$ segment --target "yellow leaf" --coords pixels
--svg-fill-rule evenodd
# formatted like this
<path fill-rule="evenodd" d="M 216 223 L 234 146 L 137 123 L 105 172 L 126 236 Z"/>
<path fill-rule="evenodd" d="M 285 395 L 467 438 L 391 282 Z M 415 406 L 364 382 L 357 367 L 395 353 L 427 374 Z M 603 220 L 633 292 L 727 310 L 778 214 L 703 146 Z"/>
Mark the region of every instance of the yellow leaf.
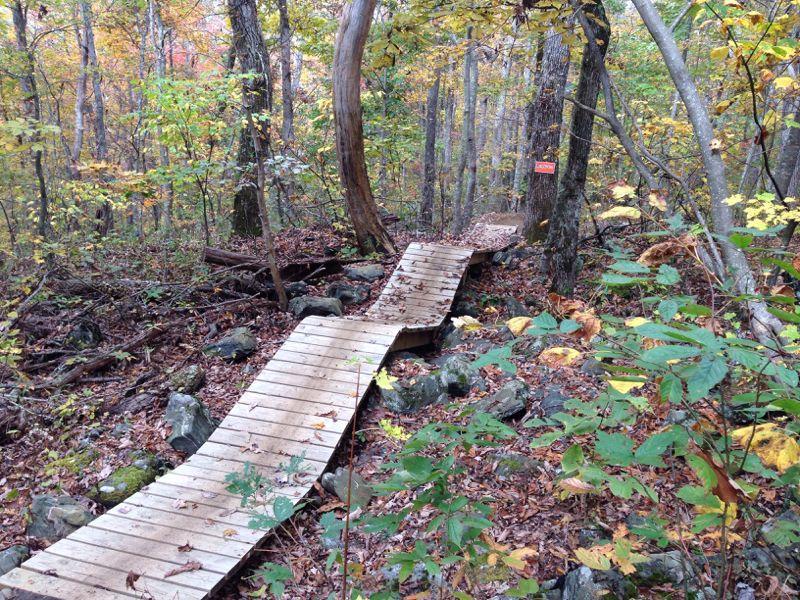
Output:
<path fill-rule="evenodd" d="M 645 324 L 650 323 L 650 320 L 643 317 L 633 317 L 626 320 L 625 323 L 626 326 L 634 328 Z"/>
<path fill-rule="evenodd" d="M 721 60 L 727 58 L 729 50 L 728 45 L 715 48 L 710 51 L 710 58 L 714 60 Z"/>
<path fill-rule="evenodd" d="M 575 362 L 581 355 L 581 353 L 574 349 L 565 347 L 554 347 L 544 350 L 539 356 L 540 361 L 547 365 L 552 367 L 569 365 Z"/>
<path fill-rule="evenodd" d="M 730 525 L 733 520 L 737 518 L 737 503 L 733 502 L 726 504 L 720 501 L 717 507 L 702 506 L 702 505 L 695 506 L 696 512 L 703 514 L 718 514 L 720 515 L 725 514 L 725 524 Z"/>
<path fill-rule="evenodd" d="M 589 549 L 583 548 L 579 548 L 575 550 L 575 555 L 580 562 L 591 569 L 605 571 L 611 569 L 611 562 L 608 557 L 605 556 L 600 549 L 596 548 Z"/>
<path fill-rule="evenodd" d="M 750 426 L 737 429 L 731 432 L 732 439 L 743 447 L 749 446 L 767 467 L 776 468 L 779 472 L 784 472 L 792 466 L 800 462 L 800 445 L 774 423 L 764 423 L 754 427 Z"/>
<path fill-rule="evenodd" d="M 664 213 L 667 209 L 667 205 L 665 199 L 654 193 L 650 193 L 648 197 L 648 204 L 652 207 Z"/>
<path fill-rule="evenodd" d="M 526 561 L 528 557 L 534 557 L 538 555 L 538 553 L 535 549 L 528 547 L 524 547 L 515 550 L 503 558 L 503 562 L 508 566 L 518 571 L 524 571 L 527 567 Z"/>
<path fill-rule="evenodd" d="M 518 336 L 522 334 L 531 322 L 532 319 L 529 317 L 520 316 L 507 320 L 506 325 L 511 332 L 514 336 Z"/>
<path fill-rule="evenodd" d="M 316 422 L 318 423 L 313 423 L 312 426 L 315 429 L 320 430 L 325 428 L 325 423 L 323 422 Z"/>
<path fill-rule="evenodd" d="M 734 206 L 744 201 L 744 197 L 740 194 L 735 194 L 723 200 L 723 202 L 729 206 Z"/>
<path fill-rule="evenodd" d="M 638 389 L 644 386 L 645 382 L 637 381 L 629 381 L 613 379 L 609 379 L 608 383 L 612 388 L 621 393 L 625 394 L 634 389 Z"/>
<path fill-rule="evenodd" d="M 722 142 L 718 139 L 717 138 L 713 138 L 709 143 L 709 148 L 713 151 L 717 151 L 721 150 L 722 146 Z"/>
<path fill-rule="evenodd" d="M 470 316 L 466 315 L 465 316 L 452 318 L 452 323 L 456 328 L 461 329 L 465 331 L 472 331 L 481 329 L 483 327 L 481 323 L 476 319 Z"/>
<path fill-rule="evenodd" d="M 558 485 L 566 491 L 575 494 L 585 494 L 593 492 L 597 489 L 594 486 L 576 477 L 572 477 L 561 480 Z"/>
<path fill-rule="evenodd" d="M 622 185 L 617 185 L 612 188 L 612 193 L 614 198 L 618 200 L 633 196 L 635 193 L 635 188 L 629 185 L 625 184 L 620 184 Z"/>
<path fill-rule="evenodd" d="M 773 83 L 776 89 L 782 89 L 789 88 L 793 86 L 795 82 L 794 78 L 787 76 L 782 76 L 784 77 L 779 77 L 774 80 Z"/>
<path fill-rule="evenodd" d="M 398 380 L 398 378 L 390 375 L 384 367 L 375 375 L 374 379 L 377 386 L 382 389 L 389 390 L 394 390 L 392 383 Z"/>
<path fill-rule="evenodd" d="M 636 219 L 640 217 L 641 213 L 638 208 L 626 206 L 616 206 L 598 215 L 598 218 L 603 219 L 623 218 Z"/>
<path fill-rule="evenodd" d="M 397 425 L 393 425 L 391 419 L 383 419 L 378 422 L 380 426 L 389 437 L 401 441 L 407 441 L 411 436 L 402 426 Z"/>

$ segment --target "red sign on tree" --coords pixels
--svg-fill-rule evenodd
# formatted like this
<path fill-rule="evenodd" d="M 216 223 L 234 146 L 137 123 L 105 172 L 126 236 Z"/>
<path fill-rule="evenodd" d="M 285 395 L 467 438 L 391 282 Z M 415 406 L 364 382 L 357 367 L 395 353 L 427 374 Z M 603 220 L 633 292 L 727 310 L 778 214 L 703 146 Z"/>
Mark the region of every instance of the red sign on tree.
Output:
<path fill-rule="evenodd" d="M 535 161 L 534 170 L 535 173 L 550 174 L 554 174 L 556 165 L 555 162 Z"/>

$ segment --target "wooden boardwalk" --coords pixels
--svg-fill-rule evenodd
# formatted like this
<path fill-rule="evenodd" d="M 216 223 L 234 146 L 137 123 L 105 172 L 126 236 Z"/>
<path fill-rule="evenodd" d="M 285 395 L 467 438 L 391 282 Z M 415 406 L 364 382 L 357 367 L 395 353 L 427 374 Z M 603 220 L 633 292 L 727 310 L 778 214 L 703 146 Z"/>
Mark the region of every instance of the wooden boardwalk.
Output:
<path fill-rule="evenodd" d="M 501 240 L 516 231 L 513 226 L 489 226 L 493 234 L 481 250 L 434 244 L 410 244 L 379 298 L 362 318 L 305 317 L 271 359 L 204 445 L 181 465 L 95 520 L 26 561 L 23 565 L 0 578 L 0 589 L 5 587 L 64 600 L 151 598 L 157 600 L 201 599 L 211 596 L 252 554 L 269 532 L 249 529 L 250 512 L 240 506 L 240 498 L 226 491 L 226 474 L 241 471 L 248 462 L 276 485 L 271 498 L 263 498 L 267 511 L 275 496 L 285 496 L 296 502 L 305 497 L 325 469 L 388 352 L 428 342 L 446 316 L 470 264 L 507 244 Z M 280 468 L 293 457 L 303 457 L 303 472 L 288 479 Z"/>

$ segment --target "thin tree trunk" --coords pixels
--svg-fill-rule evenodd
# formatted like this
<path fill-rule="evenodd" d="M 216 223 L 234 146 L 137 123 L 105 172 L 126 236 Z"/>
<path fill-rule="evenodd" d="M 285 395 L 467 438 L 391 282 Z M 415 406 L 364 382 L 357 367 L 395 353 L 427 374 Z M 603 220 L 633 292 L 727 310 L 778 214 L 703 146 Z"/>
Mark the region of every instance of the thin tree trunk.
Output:
<path fill-rule="evenodd" d="M 335 122 L 336 143 L 340 177 L 350 218 L 352 222 L 359 247 L 362 253 L 370 253 L 377 249 L 396 253 L 395 243 L 381 221 L 376 204 L 373 197 L 365 161 L 361 98 L 361 65 L 364 48 L 369 31 L 376 0 L 354 0 L 344 9 L 335 43 L 333 73 L 333 107 Z"/>
<path fill-rule="evenodd" d="M 530 107 L 529 119 L 530 139 L 530 158 L 528 162 L 528 187 L 525 199 L 525 216 L 524 235 L 530 240 L 540 240 L 546 237 L 554 201 L 557 196 L 559 168 L 558 163 L 564 92 L 569 68 L 570 48 L 564 42 L 560 33 L 554 29 L 550 29 L 543 44 L 540 73 L 536 96 Z M 537 161 L 554 162 L 556 165 L 554 174 L 535 173 L 535 165 Z"/>
<path fill-rule="evenodd" d="M 472 94 L 471 105 L 472 109 L 470 115 L 467 134 L 468 148 L 467 183 L 463 209 L 463 216 L 461 224 L 461 230 L 471 224 L 477 193 L 477 163 L 479 152 L 478 146 L 476 142 L 476 127 L 475 122 L 477 101 L 478 81 L 478 61 L 473 56 L 472 67 L 471 96 Z M 485 124 L 485 110 L 482 123 Z"/>
<path fill-rule="evenodd" d="M 601 75 L 610 36 L 610 26 L 601 0 L 594 0 L 577 6 L 576 13 L 587 40 L 584 48 L 576 96 L 578 103 L 572 113 L 571 132 L 567 163 L 561 182 L 561 189 L 552 214 L 545 250 L 545 270 L 550 274 L 553 290 L 561 295 L 572 296 L 577 274 L 577 249 L 581 208 L 584 195 L 593 130 L 594 113 L 601 84 Z"/>
<path fill-rule="evenodd" d="M 455 116 L 455 97 L 453 86 L 449 85 L 443 99 L 444 121 L 442 135 L 443 140 L 442 155 L 440 167 L 440 217 L 441 221 L 440 226 L 443 230 L 444 224 L 447 200 L 450 196 L 453 140 L 453 127 Z M 451 73 L 455 66 L 451 63 L 450 67 Z"/>
<path fill-rule="evenodd" d="M 528 152 L 529 136 L 527 111 L 525 109 L 528 103 L 528 90 L 530 86 L 531 75 L 532 71 L 530 61 L 526 61 L 523 70 L 523 83 L 522 100 L 524 101 L 518 109 L 518 119 L 522 121 L 520 133 L 517 140 L 516 153 L 516 161 L 512 186 L 512 193 L 515 203 L 518 201 L 521 196 L 524 170 L 529 161 Z M 528 52 L 530 52 L 530 40 L 528 43 Z"/>
<path fill-rule="evenodd" d="M 35 76 L 35 61 L 27 39 L 27 9 L 20 0 L 15 0 L 10 6 L 15 33 L 16 45 L 21 58 L 19 80 L 23 95 L 23 104 L 25 116 L 33 122 L 35 128 L 41 126 L 41 103 Z M 50 229 L 49 201 L 46 184 L 43 162 L 43 152 L 38 143 L 41 137 L 37 130 L 32 136 L 32 141 L 36 148 L 31 152 L 34 174 L 37 180 L 39 197 L 38 210 L 38 224 L 37 229 L 39 236 L 43 239 L 47 239 Z"/>
<path fill-rule="evenodd" d="M 721 246 L 724 260 L 738 292 L 745 295 L 754 295 L 757 291 L 756 282 L 745 254 L 729 241 L 728 237 L 734 224 L 731 208 L 725 201 L 728 196 L 728 185 L 724 163 L 715 140 L 713 129 L 706 104 L 700 95 L 682 58 L 680 51 L 657 10 L 650 0 L 632 0 L 644 23 L 657 45 L 685 106 L 696 137 L 703 163 L 711 200 L 711 212 L 713 220 L 713 228 Z M 748 300 L 747 305 L 750 312 L 751 329 L 763 344 L 772 343 L 775 335 L 782 331 L 782 323 L 767 311 L 767 305 L 761 300 Z"/>
<path fill-rule="evenodd" d="M 255 0 L 227 0 L 228 11 L 232 29 L 234 47 L 241 71 L 246 76 L 242 82 L 243 96 L 252 102 L 251 110 L 253 118 L 263 137 L 262 146 L 269 149 L 270 118 L 272 103 L 270 78 L 269 60 L 258 16 Z M 257 177 L 254 168 L 257 159 L 252 137 L 246 127 L 240 131 L 240 140 L 237 158 L 237 166 L 240 178 L 235 195 L 232 222 L 234 232 L 240 235 L 261 235 L 262 229 L 259 208 Z"/>
<path fill-rule="evenodd" d="M 462 203 L 464 188 L 464 176 L 470 152 L 470 146 L 474 144 L 474 106 L 472 102 L 473 94 L 471 89 L 474 54 L 472 35 L 473 28 L 470 24 L 467 28 L 466 37 L 466 47 L 464 59 L 463 80 L 463 105 L 464 103 L 461 137 L 461 152 L 456 172 L 455 192 L 453 198 L 453 219 L 452 230 L 454 234 L 459 234 L 464 224 Z"/>
<path fill-rule="evenodd" d="M 427 99 L 425 128 L 426 134 L 424 152 L 423 175 L 422 187 L 420 194 L 420 203 L 419 226 L 426 229 L 431 229 L 433 218 L 433 204 L 436 175 L 436 141 L 439 98 L 439 93 L 441 74 L 437 69 L 435 81 L 428 91 Z"/>
<path fill-rule="evenodd" d="M 508 210 L 508 196 L 502 186 L 501 168 L 504 151 L 504 134 L 506 126 L 506 113 L 507 83 L 510 75 L 512 63 L 511 51 L 514 44 L 514 37 L 508 37 L 509 53 L 505 58 L 501 72 L 502 86 L 498 99 L 493 136 L 493 142 L 489 183 L 490 189 L 490 206 L 502 210 Z"/>
<path fill-rule="evenodd" d="M 292 63 L 291 30 L 286 0 L 278 0 L 280 24 L 280 55 L 281 77 L 282 109 L 282 125 L 281 132 L 282 152 L 286 157 L 292 146 L 294 141 L 294 110 L 293 106 L 294 90 L 292 80 Z M 292 197 L 294 193 L 294 183 L 290 174 L 281 187 L 284 191 L 287 211 L 291 210 Z"/>
<path fill-rule="evenodd" d="M 74 108 L 74 117 L 75 121 L 74 130 L 74 138 L 70 153 L 70 166 L 69 171 L 71 179 L 80 179 L 80 173 L 78 166 L 83 145 L 85 131 L 84 106 L 86 100 L 86 96 L 88 80 L 88 66 L 89 60 L 87 46 L 85 37 L 76 23 L 75 30 L 76 39 L 80 53 L 79 72 L 76 87 L 76 94 Z"/>
<path fill-rule="evenodd" d="M 166 76 L 166 67 L 167 63 L 166 44 L 167 31 L 162 20 L 160 6 L 158 0 L 149 0 L 150 32 L 156 59 L 156 75 L 160 89 Z M 161 184 L 162 194 L 165 198 L 163 206 L 164 214 L 164 224 L 167 230 L 172 229 L 173 207 L 173 187 L 171 182 Z M 165 172 L 169 169 L 170 163 L 169 149 L 162 143 L 158 142 L 160 165 Z M 160 138 L 162 133 L 159 125 L 156 135 Z"/>

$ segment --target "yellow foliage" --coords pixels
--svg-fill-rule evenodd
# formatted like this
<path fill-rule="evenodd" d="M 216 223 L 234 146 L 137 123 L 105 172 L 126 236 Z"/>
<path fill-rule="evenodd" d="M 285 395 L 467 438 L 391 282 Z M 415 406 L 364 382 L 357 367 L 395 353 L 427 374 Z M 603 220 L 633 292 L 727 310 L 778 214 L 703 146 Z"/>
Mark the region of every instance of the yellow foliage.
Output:
<path fill-rule="evenodd" d="M 374 379 L 377 386 L 383 389 L 390 390 L 394 389 L 392 383 L 398 380 L 398 378 L 390 375 L 384 367 L 375 375 Z"/>
<path fill-rule="evenodd" d="M 755 453 L 767 467 L 771 467 L 783 472 L 800 461 L 800 445 L 792 438 L 787 435 L 774 423 L 764 423 L 754 427 L 750 426 L 737 429 L 731 433 L 732 439 L 743 447 L 749 446 L 751 451 Z"/>
<path fill-rule="evenodd" d="M 520 316 L 507 320 L 506 325 L 511 332 L 514 336 L 518 336 L 522 334 L 531 322 L 532 319 L 529 317 Z"/>
<path fill-rule="evenodd" d="M 393 425 L 391 419 L 383 419 L 379 421 L 380 428 L 381 427 L 389 438 L 395 439 L 401 441 L 407 441 L 411 436 L 402 426 L 397 425 Z"/>
<path fill-rule="evenodd" d="M 581 356 L 580 352 L 574 349 L 565 347 L 553 347 L 545 350 L 539 355 L 539 360 L 546 365 L 552 367 L 569 365 L 573 363 Z"/>
<path fill-rule="evenodd" d="M 638 389 L 644 386 L 645 382 L 641 381 L 629 381 L 614 379 L 610 379 L 607 384 L 620 393 L 625 394 L 634 389 Z"/>
<path fill-rule="evenodd" d="M 481 329 L 483 327 L 481 323 L 476 319 L 470 316 L 466 315 L 465 316 L 452 318 L 452 323 L 456 328 L 461 329 L 465 331 L 472 331 Z"/>
<path fill-rule="evenodd" d="M 598 218 L 603 219 L 623 218 L 636 219 L 640 217 L 641 213 L 638 208 L 626 206 L 615 206 L 598 215 Z"/>

